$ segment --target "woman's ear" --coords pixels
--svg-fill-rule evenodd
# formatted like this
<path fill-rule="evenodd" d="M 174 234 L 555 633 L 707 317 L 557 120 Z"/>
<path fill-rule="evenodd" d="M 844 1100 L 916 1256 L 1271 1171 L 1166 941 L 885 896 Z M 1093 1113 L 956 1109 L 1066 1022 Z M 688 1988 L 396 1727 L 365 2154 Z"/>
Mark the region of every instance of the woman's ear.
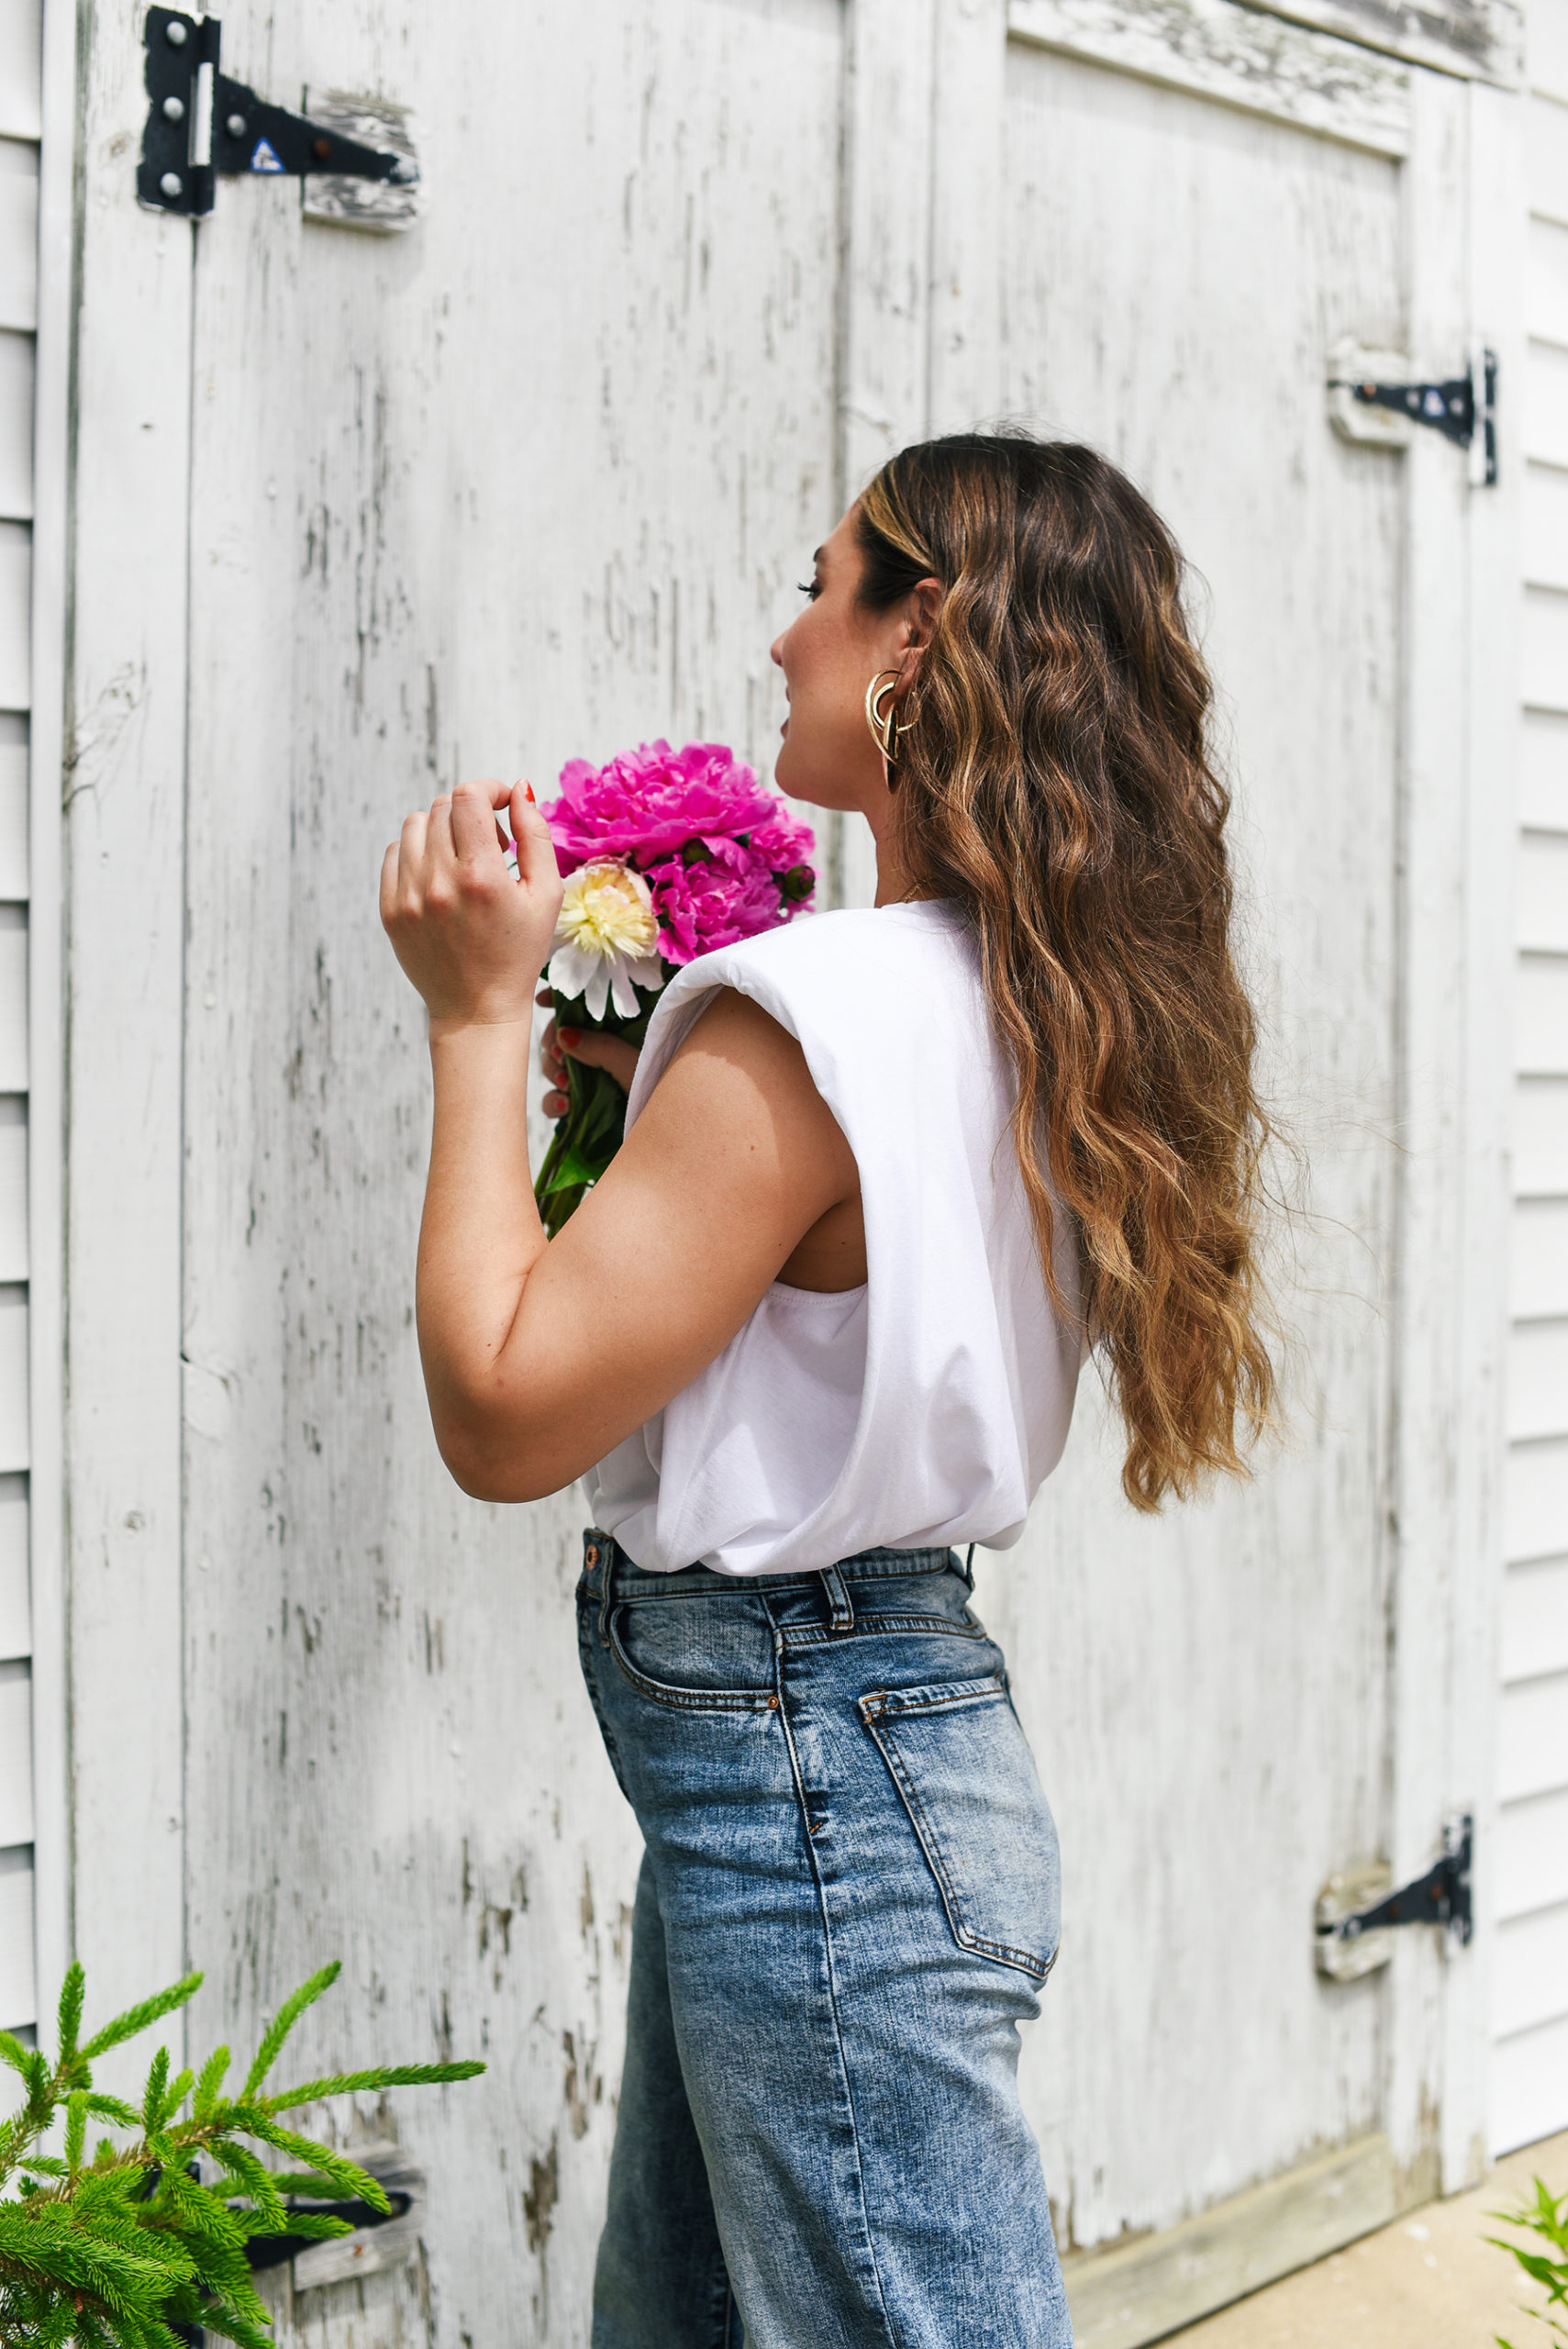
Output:
<path fill-rule="evenodd" d="M 930 642 L 946 592 L 941 583 L 934 577 L 929 577 L 917 584 L 910 595 L 906 623 L 906 634 L 901 666 L 907 676 L 918 664 L 918 657 Z"/>

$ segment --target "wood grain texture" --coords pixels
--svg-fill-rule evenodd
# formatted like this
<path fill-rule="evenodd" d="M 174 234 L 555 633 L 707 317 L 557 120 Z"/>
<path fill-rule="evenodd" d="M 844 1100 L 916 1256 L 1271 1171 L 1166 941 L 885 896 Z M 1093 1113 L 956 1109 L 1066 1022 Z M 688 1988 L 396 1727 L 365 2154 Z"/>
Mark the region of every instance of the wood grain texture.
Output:
<path fill-rule="evenodd" d="M 1012 38 L 1118 69 L 1251 113 L 1278 119 L 1389 155 L 1404 155 L 1409 144 L 1409 75 L 1392 61 L 1232 0 L 1159 0 L 1151 6 L 1134 0 L 1009 0 L 1008 19 Z"/>
<path fill-rule="evenodd" d="M 1224 695 L 1226 767 L 1236 783 L 1247 961 L 1269 1041 L 1268 1088 L 1310 1141 L 1314 1192 L 1288 1307 L 1297 1330 L 1291 1447 L 1262 1461 L 1257 1484 L 1145 1522 L 1118 1499 L 1119 1454 L 1088 1375 L 1071 1445 L 1018 1551 L 988 1564 L 982 1611 L 998 1626 L 1062 1831 L 1068 1932 L 1024 2067 L 1066 2242 L 1081 2246 L 1165 2226 L 1380 2124 L 1384 1987 L 1374 1979 L 1330 1990 L 1312 1974 L 1309 1916 L 1329 1873 L 1383 1846 L 1387 1730 L 1385 1666 L 1388 1304 L 1380 1285 L 1391 1251 L 1396 1182 L 1387 1081 L 1395 1055 L 1395 840 L 1403 459 L 1336 441 L 1322 415 L 1322 358 L 1335 333 L 1391 331 L 1402 304 L 1397 174 L 1386 160 L 1015 42 L 1009 58 L 1006 406 L 1106 448 L 1152 494 L 1196 568 L 1197 617 Z M 1224 2043 L 1233 2056 L 1218 2066 L 1196 2051 Z M 1162 2027 L 1180 2013 L 1182 2055 Z M 1157 243 L 1135 225 L 1159 215 Z"/>
<path fill-rule="evenodd" d="M 87 1970 L 95 2012 L 112 2012 L 184 1971 L 180 1453 L 181 1079 L 173 1039 L 182 1024 L 186 653 L 186 510 L 191 402 L 191 224 L 138 206 L 133 174 L 146 104 L 139 14 L 105 9 L 93 13 L 81 61 L 83 241 L 78 281 L 68 727 L 44 798 L 51 830 L 64 804 L 61 890 L 69 950 L 64 1119 L 71 1135 L 64 1207 L 70 1339 L 62 1439 L 70 1482 L 68 1583 L 53 1619 L 71 1630 L 69 1757 L 78 1794 L 68 1932 Z M 112 1178 L 114 1213 L 102 1208 Z"/>
<path fill-rule="evenodd" d="M 492 2069 L 462 2090 L 398 2096 L 362 2130 L 402 2138 L 431 2178 L 421 2253 L 408 2267 L 295 2294 L 279 2316 L 284 2343 L 582 2343 L 613 2127 L 637 1843 L 579 1682 L 573 1605 L 584 1513 L 575 1494 L 528 1510 L 481 1507 L 455 1490 L 433 1451 L 411 1323 L 413 1262 L 429 1111 L 423 1018 L 379 933 L 375 875 L 402 813 L 465 774 L 531 774 L 542 793 L 564 761 L 654 735 L 721 737 L 767 767 L 784 705 L 767 651 L 835 510 L 839 130 L 844 38 L 836 0 L 517 7 L 491 20 L 484 48 L 455 42 L 429 6 L 363 0 L 339 11 L 239 9 L 225 18 L 226 57 L 274 89 L 316 81 L 415 98 L 433 201 L 422 225 L 396 242 L 300 223 L 296 191 L 228 187 L 201 241 L 196 288 L 185 1122 L 184 1314 L 190 1950 L 211 1968 L 192 2030 L 244 2043 L 284 1989 L 328 1956 L 345 1958 L 344 1982 L 303 2033 L 302 2062 L 476 2053 Z M 549 89 L 517 137 L 515 93 Z"/>
<path fill-rule="evenodd" d="M 1374 2134 L 1295 2168 L 1289 2175 L 1232 2199 L 1161 2235 L 1064 2264 L 1076 2349 L 1137 2349 L 1190 2318 L 1199 2317 L 1388 2221 L 1398 2207 L 1394 2163 L 1386 2138 Z"/>
<path fill-rule="evenodd" d="M 1399 0 L 1267 0 L 1272 12 L 1448 73 L 1485 76 L 1512 88 L 1522 72 L 1527 11 L 1522 0 L 1437 0 L 1437 6 L 1399 6 Z"/>

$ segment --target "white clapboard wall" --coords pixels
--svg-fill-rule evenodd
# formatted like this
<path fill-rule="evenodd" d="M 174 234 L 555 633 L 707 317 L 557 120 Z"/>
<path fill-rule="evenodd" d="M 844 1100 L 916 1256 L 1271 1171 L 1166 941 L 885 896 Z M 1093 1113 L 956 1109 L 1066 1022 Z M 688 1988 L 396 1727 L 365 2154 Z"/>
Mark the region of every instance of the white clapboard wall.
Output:
<path fill-rule="evenodd" d="M 1568 2126 L 1568 0 L 1534 0 L 1530 18 L 1527 320 L 1522 649 L 1523 734 L 1519 799 L 1517 1034 L 1507 1540 L 1502 1638 L 1492 2140 L 1499 2152 Z"/>
<path fill-rule="evenodd" d="M 30 1621 L 28 1575 L 28 793 L 34 344 L 39 181 L 40 0 L 5 0 L 0 8 L 0 2027 L 31 2026 L 37 2017 L 34 1979 Z"/>

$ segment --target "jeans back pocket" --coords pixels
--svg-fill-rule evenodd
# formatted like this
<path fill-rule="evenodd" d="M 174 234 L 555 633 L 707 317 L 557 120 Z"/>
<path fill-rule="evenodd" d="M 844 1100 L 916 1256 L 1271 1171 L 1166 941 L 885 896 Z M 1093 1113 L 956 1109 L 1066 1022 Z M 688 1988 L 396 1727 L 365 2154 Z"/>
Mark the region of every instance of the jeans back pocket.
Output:
<path fill-rule="evenodd" d="M 1060 1865 L 1055 1829 L 1029 1748 L 1001 1675 L 871 1693 L 859 1699 L 862 1718 L 884 1757 L 940 1891 L 954 1937 L 961 1946 L 1043 1980 L 1055 1959 L 1060 1930 Z"/>

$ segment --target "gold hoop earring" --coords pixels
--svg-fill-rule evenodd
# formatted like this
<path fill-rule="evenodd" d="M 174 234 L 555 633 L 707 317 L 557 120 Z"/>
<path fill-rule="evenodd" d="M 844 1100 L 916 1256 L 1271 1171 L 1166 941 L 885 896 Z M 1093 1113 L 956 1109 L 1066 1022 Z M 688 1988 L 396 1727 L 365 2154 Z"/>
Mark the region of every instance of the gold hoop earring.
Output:
<path fill-rule="evenodd" d="M 889 700 L 897 685 L 901 673 L 896 670 L 884 670 L 872 678 L 865 696 L 865 711 L 868 726 L 890 775 L 896 764 L 898 738 L 911 730 L 910 725 L 898 723 Z"/>

